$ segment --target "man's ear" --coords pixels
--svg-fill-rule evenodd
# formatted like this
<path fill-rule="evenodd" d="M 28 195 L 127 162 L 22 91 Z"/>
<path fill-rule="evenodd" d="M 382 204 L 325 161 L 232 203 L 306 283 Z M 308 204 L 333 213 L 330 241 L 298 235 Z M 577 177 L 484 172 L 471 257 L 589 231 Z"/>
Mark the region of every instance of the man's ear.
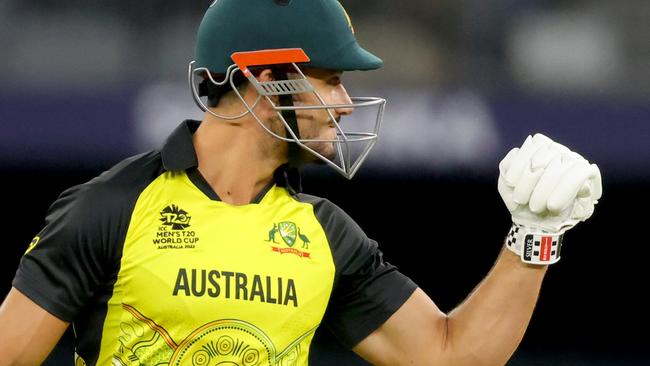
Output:
<path fill-rule="evenodd" d="M 257 91 L 250 82 L 251 81 L 246 80 L 246 86 L 244 90 L 243 94 L 246 100 L 252 101 L 256 100 L 259 96 Z M 274 76 L 271 69 L 265 69 L 260 72 L 254 72 L 255 77 L 258 82 L 266 82 L 274 80 Z"/>
<path fill-rule="evenodd" d="M 258 104 L 257 109 L 258 114 L 264 111 L 270 115 L 274 114 L 273 105 L 279 105 L 279 96 L 273 95 L 268 97 L 272 103 L 265 102 L 265 98 L 261 98 L 262 102 Z M 270 68 L 268 68 L 258 72 L 254 72 L 255 77 L 257 81 L 261 83 L 266 82 L 275 81 L 275 76 Z M 255 88 L 249 82 L 245 90 L 245 99 L 248 101 L 250 106 L 259 96 L 259 94 Z"/>
<path fill-rule="evenodd" d="M 258 81 L 263 82 L 274 81 L 275 79 L 274 75 L 271 69 L 264 69 L 256 78 Z"/>
<path fill-rule="evenodd" d="M 259 82 L 266 82 L 275 81 L 275 76 L 270 68 L 261 71 L 256 78 Z M 280 103 L 279 102 L 279 97 L 277 96 L 269 96 L 272 101 L 276 104 Z"/>

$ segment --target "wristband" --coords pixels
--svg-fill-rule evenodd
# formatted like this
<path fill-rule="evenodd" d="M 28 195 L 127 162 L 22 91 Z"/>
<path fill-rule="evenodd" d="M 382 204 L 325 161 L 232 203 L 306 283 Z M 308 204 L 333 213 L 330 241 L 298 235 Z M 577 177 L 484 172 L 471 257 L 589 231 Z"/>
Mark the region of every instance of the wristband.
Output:
<path fill-rule="evenodd" d="M 507 248 L 520 256 L 522 262 L 537 265 L 543 265 L 554 264 L 560 260 L 560 254 L 563 236 L 563 232 L 559 233 L 551 233 L 541 229 L 527 227 L 513 223 L 510 231 L 507 236 L 506 243 Z"/>

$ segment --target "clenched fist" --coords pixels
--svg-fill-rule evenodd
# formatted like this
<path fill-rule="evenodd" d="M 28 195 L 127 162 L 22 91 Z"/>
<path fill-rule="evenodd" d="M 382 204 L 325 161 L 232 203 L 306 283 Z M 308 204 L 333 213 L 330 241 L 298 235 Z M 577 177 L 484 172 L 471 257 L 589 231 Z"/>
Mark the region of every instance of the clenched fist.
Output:
<path fill-rule="evenodd" d="M 498 190 L 512 216 L 513 226 L 507 238 L 507 247 L 522 257 L 523 262 L 535 264 L 550 264 L 559 261 L 563 233 L 580 222 L 588 219 L 593 213 L 595 205 L 602 194 L 601 176 L 598 167 L 564 146 L 541 134 L 537 134 L 533 137 L 529 136 L 521 147 L 512 149 L 499 164 Z"/>

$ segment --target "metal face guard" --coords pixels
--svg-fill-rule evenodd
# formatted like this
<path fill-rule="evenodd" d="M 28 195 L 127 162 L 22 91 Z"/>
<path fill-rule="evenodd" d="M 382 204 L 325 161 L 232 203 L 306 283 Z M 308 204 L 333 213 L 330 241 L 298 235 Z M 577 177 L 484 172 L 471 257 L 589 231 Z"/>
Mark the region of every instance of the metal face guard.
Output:
<path fill-rule="evenodd" d="M 249 113 L 249 110 L 235 116 L 228 116 L 220 115 L 211 110 L 208 106 L 206 106 L 200 98 L 194 79 L 197 72 L 205 72 L 212 83 L 220 86 L 229 81 L 233 89 L 236 89 L 232 80 L 232 76 L 237 68 L 237 66 L 233 64 L 227 69 L 225 78 L 221 81 L 215 81 L 207 68 L 194 68 L 195 61 L 189 62 L 188 79 L 189 85 L 192 97 L 197 105 L 201 110 L 221 119 L 230 120 L 235 120 L 243 117 Z M 252 107 L 255 108 L 261 99 L 260 95 L 256 100 Z"/>
<path fill-rule="evenodd" d="M 301 49 L 281 49 L 250 52 L 241 52 L 233 54 L 232 59 L 236 62 L 228 68 L 224 80 L 219 82 L 213 80 L 206 68 L 193 69 L 193 61 L 190 65 L 188 76 L 190 87 L 194 100 L 201 109 L 219 118 L 230 120 L 238 119 L 250 113 L 264 130 L 273 136 L 281 140 L 295 143 L 305 150 L 309 152 L 350 180 L 356 173 L 368 155 L 377 140 L 386 102 L 385 99 L 374 97 L 351 97 L 352 104 L 345 104 L 327 105 L 296 64 L 298 62 L 309 62 L 308 58 Z M 236 116 L 222 116 L 215 113 L 208 108 L 199 97 L 194 82 L 194 76 L 197 71 L 206 71 L 210 81 L 217 85 L 223 85 L 229 81 L 232 88 L 246 109 L 246 111 Z M 336 129 L 336 139 L 311 139 L 299 138 L 282 115 L 282 111 L 317 110 L 327 109 L 330 121 Z M 344 132 L 332 114 L 331 109 L 346 108 L 351 109 L 377 107 L 377 112 L 373 128 L 367 132 Z M 274 65 L 272 64 L 291 64 L 299 77 L 291 80 L 279 80 L 267 82 L 259 82 L 248 69 L 249 66 Z M 263 96 L 273 107 L 279 118 L 283 123 L 290 136 L 281 136 L 269 129 L 253 111 Z M 313 93 L 320 104 L 304 106 L 279 106 L 272 101 L 271 96 Z M 253 105 L 248 105 L 234 84 L 233 77 L 237 71 L 241 71 L 255 88 L 259 95 Z M 322 142 L 334 144 L 336 149 L 336 159 L 330 159 L 306 145 L 312 142 Z M 363 145 L 359 154 L 354 158 L 352 148 Z"/>

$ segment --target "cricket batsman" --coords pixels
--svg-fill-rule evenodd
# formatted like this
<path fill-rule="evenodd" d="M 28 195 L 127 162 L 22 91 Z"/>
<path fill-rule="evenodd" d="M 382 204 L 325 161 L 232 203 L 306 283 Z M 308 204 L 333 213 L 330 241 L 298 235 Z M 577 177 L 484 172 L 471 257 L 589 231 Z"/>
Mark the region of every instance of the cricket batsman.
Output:
<path fill-rule="evenodd" d="M 529 322 L 547 269 L 560 260 L 564 234 L 578 223 L 589 219 L 602 193 L 600 171 L 579 154 L 541 134 L 528 137 L 520 147 L 512 149 L 499 164 L 498 190 L 513 221 L 493 268 L 461 304 L 446 314 L 411 280 L 385 261 L 378 245 L 343 210 L 328 200 L 301 192 L 299 169 L 310 162 L 330 167 L 348 179 L 354 176 L 377 140 L 386 100 L 375 97 L 349 97 L 342 80 L 343 73 L 379 69 L 383 61 L 359 45 L 349 15 L 337 0 L 216 0 L 207 10 L 198 30 L 195 57 L 188 69 L 189 92 L 205 113 L 201 121 L 184 120 L 158 149 L 126 159 L 94 179 L 64 191 L 48 211 L 43 229 L 36 234 L 20 263 L 10 291 L 0 308 L 0 365 L 40 365 L 69 326 L 75 331 L 75 365 L 307 365 L 315 329 L 326 328 L 345 346 L 375 365 L 504 365 L 520 343 Z M 374 111 L 370 130 L 360 131 L 345 118 L 361 107 Z M 467 210 L 467 218 L 475 220 L 473 203 L 457 199 Z M 409 127 L 408 120 L 388 121 Z"/>

